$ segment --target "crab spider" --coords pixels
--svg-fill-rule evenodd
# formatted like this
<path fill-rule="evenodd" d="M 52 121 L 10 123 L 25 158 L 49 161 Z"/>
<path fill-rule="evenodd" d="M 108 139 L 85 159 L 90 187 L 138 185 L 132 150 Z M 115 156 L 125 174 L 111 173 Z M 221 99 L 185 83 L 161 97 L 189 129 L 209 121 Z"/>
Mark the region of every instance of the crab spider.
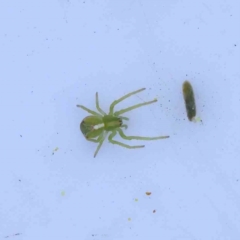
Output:
<path fill-rule="evenodd" d="M 157 102 L 157 98 L 151 101 L 137 104 L 119 111 L 114 112 L 114 107 L 119 103 L 129 97 L 140 92 L 146 90 L 143 88 L 138 90 L 131 92 L 116 100 L 110 105 L 110 109 L 108 114 L 101 109 L 99 105 L 98 93 L 96 93 L 96 108 L 98 112 L 89 109 L 82 105 L 76 105 L 91 114 L 91 116 L 86 116 L 80 124 L 80 129 L 83 134 L 87 140 L 93 142 L 98 143 L 97 149 L 94 154 L 95 158 L 100 149 L 108 133 L 111 132 L 108 137 L 109 142 L 129 149 L 142 148 L 145 146 L 143 145 L 139 145 L 131 146 L 115 140 L 113 139 L 118 133 L 124 140 L 155 140 L 169 138 L 169 136 L 148 137 L 134 136 L 126 136 L 121 128 L 127 128 L 127 124 L 123 124 L 123 120 L 129 120 L 127 117 L 121 116 L 122 114 L 137 108 Z"/>

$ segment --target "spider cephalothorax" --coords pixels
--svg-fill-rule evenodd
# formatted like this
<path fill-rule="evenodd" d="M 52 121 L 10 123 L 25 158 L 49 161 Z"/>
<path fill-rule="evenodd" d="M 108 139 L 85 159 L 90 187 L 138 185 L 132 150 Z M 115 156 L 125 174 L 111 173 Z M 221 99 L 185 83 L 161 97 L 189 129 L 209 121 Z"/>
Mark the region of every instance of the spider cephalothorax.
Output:
<path fill-rule="evenodd" d="M 152 103 L 157 102 L 157 98 L 151 101 L 138 104 L 132 106 L 118 111 L 114 112 L 115 105 L 127 98 L 141 91 L 146 90 L 143 88 L 125 95 L 119 99 L 114 101 L 110 106 L 109 114 L 107 114 L 99 107 L 98 93 L 96 93 L 96 107 L 99 113 L 91 110 L 81 105 L 76 105 L 86 111 L 92 115 L 84 118 L 80 125 L 81 131 L 87 140 L 94 142 L 99 143 L 94 155 L 95 158 L 108 132 L 111 132 L 108 138 L 110 143 L 114 144 L 131 149 L 136 148 L 141 148 L 145 146 L 143 145 L 132 146 L 113 140 L 114 136 L 118 133 L 123 139 L 130 140 L 154 140 L 168 138 L 169 136 L 148 137 L 132 136 L 126 136 L 121 128 L 127 128 L 127 124 L 123 124 L 123 120 L 129 120 L 128 118 L 121 116 L 124 113 L 130 111 L 139 107 L 147 105 Z"/>

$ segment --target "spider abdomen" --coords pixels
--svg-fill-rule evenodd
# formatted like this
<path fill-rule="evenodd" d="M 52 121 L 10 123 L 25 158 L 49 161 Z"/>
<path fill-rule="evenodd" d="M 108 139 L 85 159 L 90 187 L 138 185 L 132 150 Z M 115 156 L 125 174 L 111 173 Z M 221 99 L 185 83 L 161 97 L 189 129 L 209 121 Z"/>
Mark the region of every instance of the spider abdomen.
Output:
<path fill-rule="evenodd" d="M 102 117 L 92 116 L 88 116 L 84 118 L 80 125 L 81 132 L 82 132 L 84 136 L 88 139 L 93 139 L 100 135 L 102 132 L 104 128 L 104 125 Z"/>

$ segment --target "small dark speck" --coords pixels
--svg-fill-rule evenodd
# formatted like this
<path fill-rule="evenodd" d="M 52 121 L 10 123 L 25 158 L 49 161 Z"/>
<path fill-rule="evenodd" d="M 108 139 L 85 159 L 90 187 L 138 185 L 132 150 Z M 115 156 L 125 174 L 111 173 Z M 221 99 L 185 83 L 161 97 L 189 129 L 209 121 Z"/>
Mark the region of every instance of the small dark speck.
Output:
<path fill-rule="evenodd" d="M 235 48 L 237 45 L 238 44 L 234 44 Z"/>
<path fill-rule="evenodd" d="M 235 180 L 238 182 L 239 180 L 240 179 Z"/>
<path fill-rule="evenodd" d="M 20 182 L 21 182 L 21 179 L 17 180 Z"/>
<path fill-rule="evenodd" d="M 22 137 L 22 135 L 19 136 Z"/>
<path fill-rule="evenodd" d="M 21 233 L 16 233 L 16 234 L 5 236 L 5 238 L 7 238 L 21 235 Z"/>

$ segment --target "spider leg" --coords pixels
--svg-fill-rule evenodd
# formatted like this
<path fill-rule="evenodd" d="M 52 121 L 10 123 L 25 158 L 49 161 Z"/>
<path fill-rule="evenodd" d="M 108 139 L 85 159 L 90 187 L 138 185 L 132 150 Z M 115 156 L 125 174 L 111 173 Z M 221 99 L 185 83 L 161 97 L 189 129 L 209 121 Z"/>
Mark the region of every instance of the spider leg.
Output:
<path fill-rule="evenodd" d="M 139 148 L 143 148 L 144 146 L 145 145 L 140 145 L 132 146 L 122 143 L 118 141 L 113 140 L 114 137 L 117 133 L 115 129 L 109 136 L 108 138 L 109 142 L 113 143 L 111 144 L 116 144 L 123 147 L 130 149 Z"/>
<path fill-rule="evenodd" d="M 148 137 L 132 136 L 127 136 L 123 133 L 122 129 L 119 128 L 115 131 L 118 131 L 119 135 L 124 139 L 129 140 L 155 140 L 160 139 L 169 138 L 169 136 L 165 136 L 153 137 Z"/>
<path fill-rule="evenodd" d="M 102 134 L 100 134 L 97 139 L 94 139 L 90 138 L 92 139 L 88 138 L 85 137 L 87 141 L 94 142 L 95 143 L 99 143 L 100 140 L 102 136 Z"/>
<path fill-rule="evenodd" d="M 97 139 L 87 139 L 86 137 L 86 140 L 91 142 L 98 143 L 100 141 Z"/>
<path fill-rule="evenodd" d="M 110 114 L 111 116 L 114 112 L 114 109 L 115 105 L 129 97 L 142 91 L 146 89 L 144 88 L 137 90 L 129 93 L 125 95 L 117 100 L 114 101 L 110 106 L 109 116 Z"/>
<path fill-rule="evenodd" d="M 96 92 L 96 106 L 97 110 L 103 115 L 106 115 L 106 113 L 100 108 L 99 103 L 98 92 Z"/>
<path fill-rule="evenodd" d="M 158 99 L 154 99 L 154 100 L 138 104 L 132 106 L 121 110 L 119 111 L 117 111 L 113 114 L 116 116 L 118 116 L 124 113 L 140 107 L 151 104 L 158 101 L 156 100 Z"/>
<path fill-rule="evenodd" d="M 102 117 L 102 115 L 94 111 L 87 108 L 82 105 L 76 105 L 76 106 L 81 108 L 91 114 L 95 116 L 99 116 Z"/>
<path fill-rule="evenodd" d="M 103 133 L 98 137 L 97 142 L 99 142 L 99 143 L 96 150 L 94 154 L 94 158 L 95 158 L 103 143 L 105 139 L 106 135 L 106 134 Z"/>
<path fill-rule="evenodd" d="M 127 129 L 129 127 L 125 124 L 124 124 L 120 127 Z"/>

